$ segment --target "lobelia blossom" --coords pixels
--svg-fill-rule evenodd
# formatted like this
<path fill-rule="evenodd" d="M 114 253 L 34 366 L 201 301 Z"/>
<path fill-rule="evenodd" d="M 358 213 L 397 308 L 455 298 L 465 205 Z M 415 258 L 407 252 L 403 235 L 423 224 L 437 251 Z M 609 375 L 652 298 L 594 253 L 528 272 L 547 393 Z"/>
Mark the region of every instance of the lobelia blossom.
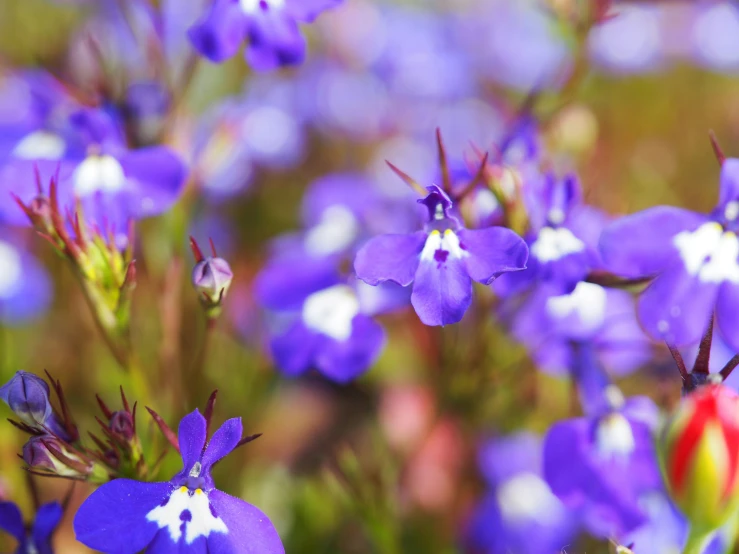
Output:
<path fill-rule="evenodd" d="M 715 312 L 716 323 L 723 337 L 734 350 L 739 350 L 739 240 L 736 233 L 739 228 L 739 159 L 726 159 L 722 166 L 719 203 L 710 214 L 701 214 L 677 207 L 659 206 L 621 218 L 605 229 L 600 240 L 600 249 L 608 269 L 625 276 L 637 278 L 656 277 L 639 298 L 638 313 L 642 325 L 652 337 L 678 346 L 698 342 L 708 326 L 711 315 Z"/>
<path fill-rule="evenodd" d="M 228 420 L 208 440 L 206 419 L 196 410 L 183 418 L 179 427 L 179 446 L 184 467 L 169 482 L 142 482 L 125 479 L 117 479 L 103 485 L 90 495 L 80 507 L 74 519 L 74 528 L 77 540 L 89 547 L 105 553 L 128 554 L 144 551 L 152 553 L 163 552 L 230 554 L 284 554 L 284 548 L 272 523 L 259 509 L 216 488 L 210 473 L 213 466 L 237 447 L 242 440 L 242 426 L 240 417 Z"/>
<path fill-rule="evenodd" d="M 663 475 L 672 499 L 695 528 L 703 532 L 709 532 L 719 527 L 734 513 L 739 504 L 739 396 L 732 390 L 721 385 L 707 384 L 684 398 L 674 415 L 664 428 L 659 442 L 663 463 Z"/>
<path fill-rule="evenodd" d="M 542 447 L 540 438 L 530 433 L 523 432 L 518 434 L 490 441 L 481 446 L 478 456 L 478 464 L 488 486 L 487 493 L 475 509 L 465 533 L 467 543 L 477 551 L 492 554 L 511 552 L 518 554 L 538 554 L 561 551 L 574 537 L 577 529 L 576 518 L 552 492 L 542 477 Z"/>
<path fill-rule="evenodd" d="M 645 524 L 648 519 L 641 505 L 641 498 L 661 489 L 661 481 L 653 439 L 653 430 L 657 421 L 658 409 L 647 397 L 636 397 L 626 400 L 614 385 L 603 386 L 603 379 L 596 374 L 592 373 L 580 379 L 582 396 L 585 401 L 586 416 L 557 422 L 551 427 L 544 440 L 543 462 L 545 479 L 553 491 L 567 507 L 580 515 L 586 528 L 596 537 L 621 537 Z"/>
<path fill-rule="evenodd" d="M 321 12 L 339 5 L 342 0 L 215 0 L 187 34 L 196 50 L 211 61 L 219 63 L 235 55 L 246 40 L 248 44 L 245 54 L 250 65 L 256 70 L 270 70 L 282 66 L 300 64 L 305 57 L 306 45 L 297 23 L 311 23 Z"/>
<path fill-rule="evenodd" d="M 192 283 L 198 293 L 200 301 L 209 319 L 217 318 L 220 313 L 223 300 L 231 284 L 233 274 L 229 264 L 225 259 L 218 257 L 213 241 L 210 241 L 212 256 L 205 257 L 194 238 L 190 237 L 190 243 L 196 262 L 192 272 Z"/>
<path fill-rule="evenodd" d="M 417 201 L 429 209 L 425 230 L 406 235 L 396 234 L 382 235 L 369 240 L 356 255 L 354 266 L 358 278 L 373 286 L 390 281 L 406 287 L 412 284 L 411 302 L 421 321 L 427 325 L 444 325 L 459 322 L 472 301 L 472 279 L 487 285 L 503 273 L 522 270 L 526 267 L 528 252 L 525 242 L 510 229 L 495 227 L 472 230 L 464 228 L 451 213 L 452 202 L 442 189 L 434 185 L 427 188 L 428 196 Z"/>
<path fill-rule="evenodd" d="M 297 269 L 293 259 L 273 261 L 261 271 L 255 286 L 260 303 L 275 313 L 275 330 L 271 333 L 270 350 L 277 365 L 285 375 L 297 376 L 314 367 L 328 379 L 341 383 L 349 382 L 365 372 L 375 361 L 381 352 L 385 342 L 384 330 L 370 315 L 396 307 L 393 299 L 397 291 L 390 291 L 379 298 L 364 294 L 358 283 L 352 283 L 340 277 L 333 260 L 326 258 L 312 259 L 306 258 Z"/>
<path fill-rule="evenodd" d="M 52 536 L 59 524 L 63 514 L 63 508 L 59 503 L 55 502 L 44 504 L 38 508 L 34 520 L 30 526 L 26 526 L 19 508 L 13 502 L 0 502 L 0 527 L 16 539 L 18 544 L 14 554 L 53 554 L 52 542 Z"/>
<path fill-rule="evenodd" d="M 0 274 L 0 321 L 9 325 L 22 324 L 43 314 L 50 304 L 52 297 L 52 283 L 46 271 L 36 258 L 30 253 L 24 243 L 5 233 L 0 231 L 0 267 L 4 268 Z"/>

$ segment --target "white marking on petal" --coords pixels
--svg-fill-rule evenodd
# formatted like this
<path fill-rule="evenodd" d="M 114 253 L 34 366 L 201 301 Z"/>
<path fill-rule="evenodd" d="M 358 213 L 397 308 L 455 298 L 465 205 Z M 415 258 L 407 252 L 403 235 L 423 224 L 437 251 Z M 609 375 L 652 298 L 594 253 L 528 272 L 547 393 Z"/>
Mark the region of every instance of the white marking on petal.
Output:
<path fill-rule="evenodd" d="M 549 297 L 546 302 L 546 310 L 549 316 L 555 319 L 564 319 L 575 313 L 583 324 L 590 329 L 594 330 L 602 326 L 605 318 L 607 299 L 607 294 L 604 288 L 595 284 L 584 282 L 579 282 L 571 294 Z"/>
<path fill-rule="evenodd" d="M 719 223 L 713 222 L 702 224 L 695 232 L 684 231 L 674 236 L 673 243 L 679 252 L 687 273 L 693 276 L 697 276 L 700 281 L 711 283 L 720 283 L 724 281 L 739 283 L 739 240 L 734 232 L 725 232 Z"/>
<path fill-rule="evenodd" d="M 461 248 L 459 238 L 450 228 L 444 231 L 443 235 L 437 230 L 432 231 L 427 238 L 420 257 L 421 261 L 432 262 L 446 261 L 447 258 L 460 259 L 469 255 L 469 253 Z M 437 260 L 436 255 L 437 251 L 447 252 L 447 257 L 443 260 Z"/>
<path fill-rule="evenodd" d="M 302 312 L 302 319 L 307 328 L 328 336 L 338 341 L 345 341 L 351 336 L 353 319 L 359 312 L 360 308 L 359 301 L 355 292 L 352 288 L 346 285 L 336 285 L 312 294 L 304 301 Z"/>
<path fill-rule="evenodd" d="M 22 266 L 21 257 L 17 249 L 8 242 L 0 241 L 0 298 L 7 298 L 13 295 L 17 289 L 22 277 Z"/>
<path fill-rule="evenodd" d="M 73 176 L 74 190 L 80 196 L 85 196 L 98 191 L 113 192 L 120 190 L 125 184 L 126 178 L 122 166 L 116 159 L 109 155 L 97 156 L 99 155 L 90 155 L 83 161 L 79 165 L 76 169 Z"/>
<path fill-rule="evenodd" d="M 66 147 L 65 141 L 57 134 L 47 131 L 40 130 L 29 134 L 19 141 L 13 150 L 13 155 L 19 158 L 26 159 L 38 159 L 57 160 L 61 159 L 64 154 Z"/>
<path fill-rule="evenodd" d="M 305 239 L 305 245 L 308 252 L 316 256 L 327 255 L 342 251 L 350 246 L 359 235 L 359 224 L 353 213 L 346 206 L 334 205 L 327 208 L 322 214 L 320 223 L 312 228 L 308 232 Z"/>
<path fill-rule="evenodd" d="M 496 495 L 503 519 L 510 524 L 523 523 L 534 521 L 544 525 L 554 523 L 560 518 L 562 510 L 561 502 L 551 491 L 548 485 L 538 476 L 532 473 L 523 472 L 505 481 L 497 488 Z"/>
<path fill-rule="evenodd" d="M 254 13 L 262 9 L 262 4 L 266 4 L 268 9 L 276 9 L 281 8 L 285 5 L 285 0 L 239 0 L 240 7 L 245 13 L 250 14 Z"/>
<path fill-rule="evenodd" d="M 732 201 L 727 203 L 724 213 L 725 218 L 729 221 L 735 221 L 739 215 L 739 201 Z"/>
<path fill-rule="evenodd" d="M 579 239 L 568 229 L 564 227 L 557 228 L 545 227 L 539 233 L 537 238 L 531 247 L 531 252 L 536 258 L 542 262 L 549 262 L 558 260 L 568 255 L 580 252 L 585 250 L 585 244 Z"/>
<path fill-rule="evenodd" d="M 198 489 L 191 494 L 187 487 L 180 487 L 171 494 L 167 503 L 156 507 L 147 514 L 146 519 L 157 524 L 160 529 L 167 529 L 171 539 L 174 543 L 178 543 L 182 537 L 182 527 L 185 523 L 185 543 L 192 544 L 199 536 L 208 537 L 212 532 L 221 533 L 228 533 L 228 529 L 221 518 L 213 516 L 207 496 L 202 490 Z M 189 511 L 190 519 L 186 520 L 181 517 L 184 511 Z"/>
<path fill-rule="evenodd" d="M 635 447 L 635 440 L 631 426 L 628 420 L 620 413 L 616 412 L 612 412 L 601 419 L 597 424 L 595 440 L 597 449 L 600 455 L 606 459 L 617 458 L 626 458 L 632 453 Z"/>

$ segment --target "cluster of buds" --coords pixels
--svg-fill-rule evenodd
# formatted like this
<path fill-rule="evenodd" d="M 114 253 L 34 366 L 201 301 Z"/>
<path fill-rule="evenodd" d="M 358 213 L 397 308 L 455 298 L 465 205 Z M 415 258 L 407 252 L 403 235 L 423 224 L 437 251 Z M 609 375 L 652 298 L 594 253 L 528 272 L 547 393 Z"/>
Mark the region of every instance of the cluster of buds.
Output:
<path fill-rule="evenodd" d="M 22 457 L 30 473 L 40 475 L 87 481 L 98 484 L 106 482 L 114 477 L 144 478 L 148 472 L 144 459 L 141 444 L 136 432 L 136 404 L 131 408 L 121 389 L 122 410 L 112 411 L 98 396 L 98 402 L 105 418 L 96 418 L 101 428 L 103 439 L 90 432 L 89 436 L 97 448 L 88 448 L 82 443 L 79 432 L 72 418 L 60 383 L 47 374 L 61 410 L 56 410 L 52 404 L 49 384 L 38 376 L 20 370 L 10 381 L 0 388 L 0 399 L 4 400 L 15 414 L 19 421 L 10 420 L 13 425 L 31 436 L 23 448 Z"/>
<path fill-rule="evenodd" d="M 204 256 L 196 240 L 190 236 L 190 244 L 196 264 L 192 272 L 192 282 L 209 321 L 214 321 L 220 314 L 222 310 L 222 303 L 227 293 L 233 278 L 233 274 L 227 260 L 218 257 L 212 238 L 210 242 L 212 256 Z"/>
<path fill-rule="evenodd" d="M 129 223 L 125 245 L 121 248 L 113 229 L 87 225 L 79 203 L 74 211 L 61 209 L 58 198 L 58 176 L 51 179 L 48 196 L 44 193 L 40 176 L 37 171 L 36 178 L 38 195 L 26 205 L 16 195 L 15 200 L 39 234 L 49 242 L 60 255 L 69 261 L 81 284 L 87 300 L 116 358 L 124 367 L 128 366 L 130 309 L 132 294 L 136 281 L 136 274 L 133 256 L 133 223 Z"/>
<path fill-rule="evenodd" d="M 671 497 L 698 533 L 708 534 L 722 525 L 739 509 L 739 395 L 723 385 L 709 383 L 699 388 L 684 398 L 673 416 L 665 426 L 660 441 L 664 477 Z"/>

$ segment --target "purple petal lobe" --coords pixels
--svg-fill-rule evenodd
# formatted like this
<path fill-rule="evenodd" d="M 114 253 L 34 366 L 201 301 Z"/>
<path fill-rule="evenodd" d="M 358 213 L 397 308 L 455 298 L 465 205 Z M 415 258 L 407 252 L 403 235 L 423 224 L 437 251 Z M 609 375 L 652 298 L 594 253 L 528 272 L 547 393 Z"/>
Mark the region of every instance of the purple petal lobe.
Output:
<path fill-rule="evenodd" d="M 455 256 L 450 256 L 446 263 L 440 263 L 434 260 L 425 260 L 420 263 L 416 274 L 411 297 L 411 302 L 416 312 L 423 323 L 431 326 L 451 324 L 460 321 L 470 304 L 472 297 L 472 290 L 471 281 L 463 261 Z"/>
<path fill-rule="evenodd" d="M 522 238 L 509 229 L 501 227 L 491 227 L 485 229 L 475 230 L 460 229 L 457 233 L 460 239 L 460 247 L 467 252 L 468 256 L 464 257 L 465 266 L 470 277 L 474 280 L 484 284 L 489 284 L 497 277 L 506 272 L 525 269 L 528 256 L 528 248 Z"/>
<path fill-rule="evenodd" d="M 228 529 L 228 533 L 212 533 L 207 537 L 208 551 L 214 554 L 284 554 L 284 548 L 277 532 L 270 520 L 257 508 L 239 499 L 217 490 L 209 492 L 209 500 L 218 517 L 222 519 Z"/>
<path fill-rule="evenodd" d="M 726 343 L 730 345 L 735 352 L 739 352 L 739 284 L 729 282 L 725 282 L 720 286 L 716 312 L 717 324 Z"/>
<path fill-rule="evenodd" d="M 270 343 L 270 350 L 276 364 L 285 375 L 293 377 L 303 373 L 311 367 L 317 349 L 323 340 L 321 337 L 307 329 L 301 321 L 296 321 L 285 333 L 273 338 Z"/>
<path fill-rule="evenodd" d="M 408 286 L 413 280 L 419 265 L 419 258 L 426 239 L 425 233 L 418 232 L 410 235 L 389 234 L 375 237 L 366 243 L 357 253 L 354 263 L 354 267 L 358 277 L 370 285 L 376 285 L 385 281 L 392 281 L 402 286 Z"/>
<path fill-rule="evenodd" d="M 239 7 L 239 3 L 228 0 L 215 0 L 209 9 L 199 21 L 188 31 L 188 35 L 195 49 L 212 62 L 220 63 L 236 54 L 244 40 L 246 31 L 244 14 Z"/>
<path fill-rule="evenodd" d="M 22 543 L 25 539 L 25 529 L 22 515 L 18 507 L 13 502 L 0 502 L 0 529 L 2 529 Z"/>
<path fill-rule="evenodd" d="M 241 418 L 232 418 L 223 423 L 219 429 L 214 433 L 208 444 L 202 459 L 203 471 L 205 471 L 218 461 L 227 455 L 234 449 L 241 438 L 243 430 Z"/>
<path fill-rule="evenodd" d="M 739 207 L 735 204 L 732 208 L 729 203 L 739 201 L 739 159 L 733 158 L 729 158 L 724 161 L 721 170 L 719 208 L 724 210 L 724 216 L 730 220 L 735 220 L 739 214 Z"/>
<path fill-rule="evenodd" d="M 248 17 L 246 28 L 247 38 L 249 43 L 245 54 L 248 62 L 252 68 L 258 71 L 269 71 L 279 67 L 299 64 L 304 60 L 306 51 L 306 43 L 295 20 L 283 13 L 273 11 L 268 13 L 259 13 Z"/>
<path fill-rule="evenodd" d="M 128 554 L 144 550 L 153 539 L 159 528 L 157 524 L 147 520 L 148 513 L 167 499 L 173 488 L 169 482 L 147 483 L 124 479 L 116 479 L 103 485 L 91 494 L 80 507 L 74 519 L 74 529 L 77 540 L 92 549 L 111 554 Z"/>
<path fill-rule="evenodd" d="M 57 502 L 52 502 L 44 505 L 39 508 L 36 514 L 32 529 L 32 534 L 33 540 L 36 545 L 50 545 L 51 536 L 58 526 L 63 514 L 62 506 Z"/>
<path fill-rule="evenodd" d="M 201 460 L 206 441 L 206 421 L 197 408 L 194 411 L 184 417 L 180 423 L 178 433 L 179 446 L 183 462 L 183 472 L 189 472 L 193 465 Z"/>
<path fill-rule="evenodd" d="M 671 344 L 682 345 L 698 342 L 707 327 L 710 315 L 715 307 L 719 284 L 712 282 L 705 282 L 694 276 L 689 275 L 682 266 L 682 262 L 677 263 L 652 282 L 639 299 L 638 308 L 639 319 L 647 332 L 653 337 Z"/>
<path fill-rule="evenodd" d="M 344 0 L 286 0 L 284 9 L 288 12 L 290 16 L 302 22 L 311 22 L 323 11 L 339 6 Z"/>
<path fill-rule="evenodd" d="M 382 327 L 369 317 L 359 314 L 352 320 L 352 329 L 350 337 L 346 340 L 341 341 L 328 338 L 322 342 L 316 354 L 316 367 L 328 378 L 339 383 L 346 383 L 356 378 L 370 368 L 379 355 L 384 344 L 384 333 Z"/>
<path fill-rule="evenodd" d="M 604 263 L 608 269 L 618 274 L 630 277 L 653 275 L 665 269 L 678 255 L 673 243 L 674 236 L 683 231 L 693 231 L 708 219 L 701 214 L 678 208 L 666 206 L 658 206 L 620 219 L 607 226 L 600 238 L 600 248 Z"/>

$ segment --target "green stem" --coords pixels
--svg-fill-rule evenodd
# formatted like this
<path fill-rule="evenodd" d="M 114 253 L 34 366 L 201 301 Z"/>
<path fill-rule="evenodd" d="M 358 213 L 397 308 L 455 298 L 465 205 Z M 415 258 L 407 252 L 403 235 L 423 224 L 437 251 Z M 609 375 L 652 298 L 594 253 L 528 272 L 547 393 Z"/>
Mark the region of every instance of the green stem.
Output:
<path fill-rule="evenodd" d="M 683 550 L 683 554 L 703 554 L 713 536 L 714 532 L 712 531 L 706 532 L 701 529 L 696 529 L 695 527 L 691 526 L 687 541 Z"/>
<path fill-rule="evenodd" d="M 724 526 L 721 532 L 723 536 L 725 544 L 724 550 L 724 554 L 729 554 L 734 551 L 734 547 L 739 531 L 739 510 L 732 515 Z"/>

